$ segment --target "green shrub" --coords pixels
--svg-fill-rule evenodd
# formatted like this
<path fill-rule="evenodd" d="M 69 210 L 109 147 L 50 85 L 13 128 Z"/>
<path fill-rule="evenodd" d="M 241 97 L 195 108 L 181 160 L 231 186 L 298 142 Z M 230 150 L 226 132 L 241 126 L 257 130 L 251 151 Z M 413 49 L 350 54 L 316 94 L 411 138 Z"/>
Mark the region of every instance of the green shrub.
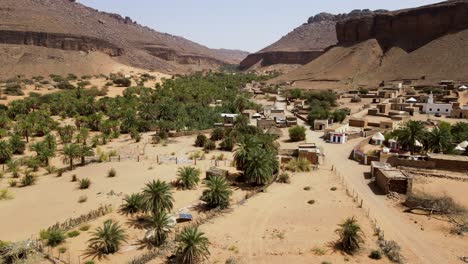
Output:
<path fill-rule="evenodd" d="M 108 172 L 108 177 L 115 177 L 117 174 L 115 169 L 113 168 L 111 168 Z"/>
<path fill-rule="evenodd" d="M 75 89 L 75 86 L 71 84 L 67 81 L 62 81 L 55 85 L 56 88 L 63 90 L 71 90 Z"/>
<path fill-rule="evenodd" d="M 8 191 L 8 189 L 4 188 L 6 189 L 0 189 L 0 201 L 3 200 L 8 200 L 13 199 L 13 195 Z"/>
<path fill-rule="evenodd" d="M 90 225 L 85 225 L 83 226 L 82 226 L 78 229 L 81 231 L 88 231 L 90 229 Z"/>
<path fill-rule="evenodd" d="M 369 258 L 374 259 L 380 259 L 382 258 L 382 254 L 381 251 L 377 250 L 374 250 L 370 253 Z"/>
<path fill-rule="evenodd" d="M 86 178 L 85 178 L 83 179 L 82 179 L 78 181 L 79 189 L 88 189 L 90 187 L 91 183 L 90 179 Z"/>
<path fill-rule="evenodd" d="M 64 231 L 59 228 L 52 228 L 45 230 L 41 230 L 40 235 L 41 240 L 46 240 L 46 243 L 48 246 L 55 247 L 65 241 L 65 235 Z"/>
<path fill-rule="evenodd" d="M 215 150 L 216 148 L 216 144 L 215 142 L 211 140 L 207 140 L 205 143 L 204 148 L 203 148 L 205 152 L 212 151 L 210 150 Z"/>
<path fill-rule="evenodd" d="M 195 142 L 195 146 L 198 147 L 204 147 L 206 143 L 208 140 L 208 139 L 205 135 L 199 134 L 201 135 L 198 135 Z"/>
<path fill-rule="evenodd" d="M 17 181 L 15 180 L 10 180 L 9 182 L 9 186 L 12 187 L 16 187 L 17 185 Z"/>
<path fill-rule="evenodd" d="M 216 128 L 212 131 L 210 139 L 214 141 L 218 141 L 223 139 L 224 137 L 224 129 L 220 128 Z"/>
<path fill-rule="evenodd" d="M 220 149 L 226 151 L 232 151 L 234 147 L 235 143 L 234 139 L 232 137 L 228 136 L 229 137 L 225 137 L 223 141 L 220 144 Z"/>
<path fill-rule="evenodd" d="M 95 264 L 95 262 L 91 260 L 87 260 L 89 261 L 85 261 L 84 264 Z"/>
<path fill-rule="evenodd" d="M 35 184 L 36 180 L 36 176 L 30 173 L 26 173 L 26 175 L 24 175 L 20 182 L 23 187 L 29 186 Z"/>
<path fill-rule="evenodd" d="M 113 82 L 115 85 L 123 87 L 129 87 L 131 84 L 131 80 L 128 78 L 116 78 L 118 79 L 114 79 Z"/>
<path fill-rule="evenodd" d="M 64 247 L 60 247 L 58 250 L 58 251 L 60 254 L 64 254 L 67 250 L 68 249 Z"/>
<path fill-rule="evenodd" d="M 289 170 L 295 172 L 309 172 L 311 169 L 311 163 L 306 159 L 302 159 L 302 158 L 300 159 L 293 159 L 289 161 L 286 167 Z"/>
<path fill-rule="evenodd" d="M 76 237 L 80 235 L 80 232 L 76 230 L 74 230 L 69 232 L 68 231 L 67 236 L 70 238 Z"/>
<path fill-rule="evenodd" d="M 280 174 L 277 180 L 277 182 L 281 183 L 285 183 L 289 184 L 291 181 L 290 182 L 290 177 L 288 173 L 284 172 Z"/>
<path fill-rule="evenodd" d="M 54 166 L 48 165 L 50 166 L 48 166 L 45 168 L 47 172 L 47 174 L 51 174 L 57 171 L 57 168 Z"/>
<path fill-rule="evenodd" d="M 305 140 L 306 136 L 306 131 L 305 127 L 301 126 L 296 126 L 289 128 L 288 133 L 289 131 L 289 137 L 292 142 L 296 142 Z"/>
<path fill-rule="evenodd" d="M 25 94 L 24 93 L 20 84 L 14 83 L 8 83 L 3 90 L 3 93 L 7 95 L 17 96 L 21 96 Z"/>

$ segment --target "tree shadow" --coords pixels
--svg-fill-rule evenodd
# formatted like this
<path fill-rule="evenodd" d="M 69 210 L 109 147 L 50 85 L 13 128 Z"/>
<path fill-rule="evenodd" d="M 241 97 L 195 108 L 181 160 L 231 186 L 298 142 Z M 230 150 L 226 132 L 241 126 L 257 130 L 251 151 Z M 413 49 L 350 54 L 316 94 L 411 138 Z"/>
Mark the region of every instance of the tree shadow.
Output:
<path fill-rule="evenodd" d="M 129 219 L 125 224 L 132 228 L 141 230 L 146 229 L 148 229 L 150 226 L 149 218 L 146 216 L 137 216 L 137 217 Z"/>
<path fill-rule="evenodd" d="M 86 258 L 91 258 L 92 260 L 97 259 L 100 261 L 104 259 L 108 259 L 106 254 L 103 253 L 99 248 L 95 246 L 96 247 L 88 247 L 82 255 L 83 256 Z"/>
<path fill-rule="evenodd" d="M 138 247 L 136 248 L 139 250 L 145 250 L 143 249 L 151 250 L 157 247 L 152 244 L 148 239 L 145 238 L 137 240 L 135 244 L 132 244 Z"/>

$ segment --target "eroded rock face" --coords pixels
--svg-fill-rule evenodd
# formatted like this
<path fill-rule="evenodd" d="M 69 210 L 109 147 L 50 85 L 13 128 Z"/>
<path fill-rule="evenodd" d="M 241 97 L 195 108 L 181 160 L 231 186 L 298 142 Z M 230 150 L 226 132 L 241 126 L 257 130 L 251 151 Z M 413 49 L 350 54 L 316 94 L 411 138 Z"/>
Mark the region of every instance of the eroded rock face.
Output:
<path fill-rule="evenodd" d="M 380 12 L 367 15 L 338 22 L 336 28 L 339 45 L 347 45 L 375 38 L 384 49 L 388 49 L 392 47 L 399 47 L 409 52 L 413 51 L 435 39 L 446 34 L 462 30 L 468 28 L 468 1 L 464 0 L 450 1 L 428 6 L 392 12 Z"/>
<path fill-rule="evenodd" d="M 88 51 L 100 51 L 111 56 L 119 56 L 123 54 L 123 50 L 116 46 L 103 40 L 90 37 L 67 34 L 40 32 L 23 31 L 0 30 L 0 43 L 3 44 L 30 45 L 67 50 L 90 52 Z"/>
<path fill-rule="evenodd" d="M 371 15 L 375 12 L 387 12 L 384 10 L 374 11 L 366 10 L 354 10 L 347 14 L 339 14 L 321 13 L 309 18 L 307 22 L 292 31 L 278 41 L 256 53 L 250 55 L 240 63 L 241 69 L 247 69 L 261 62 L 262 67 L 278 64 L 298 64 L 303 65 L 310 62 L 322 54 L 328 48 L 337 44 L 336 31 L 336 23 L 343 20 Z"/>
<path fill-rule="evenodd" d="M 246 59 L 241 62 L 240 67 L 242 69 L 247 69 L 261 61 L 261 67 L 265 67 L 277 64 L 306 64 L 319 56 L 323 53 L 322 49 L 317 51 L 294 51 L 290 52 L 286 51 L 277 51 L 261 53 L 257 53 L 248 55 Z"/>

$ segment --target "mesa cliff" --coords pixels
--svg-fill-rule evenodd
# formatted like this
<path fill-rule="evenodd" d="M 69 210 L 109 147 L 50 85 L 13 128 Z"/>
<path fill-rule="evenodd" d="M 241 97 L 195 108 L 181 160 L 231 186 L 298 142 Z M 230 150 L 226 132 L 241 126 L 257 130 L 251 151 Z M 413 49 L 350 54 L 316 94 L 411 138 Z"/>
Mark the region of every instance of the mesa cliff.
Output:
<path fill-rule="evenodd" d="M 111 57 L 116 63 L 140 68 L 165 72 L 184 72 L 203 69 L 213 69 L 225 64 L 237 64 L 249 53 L 238 51 L 211 49 L 181 37 L 159 32 L 150 28 L 140 25 L 129 17 L 98 11 L 71 0 L 3 0 L 0 9 L 0 46 L 6 53 L 1 56 L 12 65 L 4 65 L 0 67 L 12 68 L 20 62 L 17 58 L 34 55 L 41 61 L 47 61 L 49 57 L 54 57 L 58 54 L 56 50 L 67 51 L 59 54 L 66 62 L 68 57 L 80 57 L 80 51 L 84 63 L 86 54 L 97 52 L 103 53 Z M 70 60 L 68 71 L 73 72 L 72 63 Z M 18 55 L 19 50 L 24 53 Z M 47 53 L 54 54 L 48 57 Z M 24 59 L 21 63 L 25 64 Z"/>
<path fill-rule="evenodd" d="M 414 8 L 388 12 L 376 12 L 359 17 L 344 20 L 336 22 L 336 30 L 337 44 L 331 47 L 323 54 L 307 64 L 276 79 L 280 82 L 288 81 L 302 87 L 336 89 L 360 86 L 371 86 L 376 85 L 383 81 L 396 81 L 406 79 L 410 79 L 417 83 L 436 83 L 443 79 L 466 80 L 468 52 L 468 0 L 455 0 Z"/>
<path fill-rule="evenodd" d="M 449 1 L 436 4 L 417 8 L 390 12 L 367 14 L 366 16 L 358 18 L 350 18 L 346 20 L 337 22 L 336 27 L 337 38 L 339 45 L 347 45 L 365 41 L 371 39 L 376 39 L 383 49 L 387 50 L 393 47 L 398 47 L 408 52 L 414 51 L 435 39 L 447 34 L 456 32 L 468 28 L 468 1 Z"/>
<path fill-rule="evenodd" d="M 315 59 L 323 53 L 329 47 L 337 44 L 336 24 L 347 19 L 365 16 L 376 13 L 385 12 L 385 10 L 369 11 L 371 10 L 355 10 L 347 14 L 341 14 L 335 15 L 327 13 L 321 13 L 309 18 L 307 22 L 298 27 L 276 42 L 256 53 L 248 55 L 240 64 L 242 70 L 249 69 L 256 65 L 261 67 L 265 67 L 278 64 L 303 65 Z"/>

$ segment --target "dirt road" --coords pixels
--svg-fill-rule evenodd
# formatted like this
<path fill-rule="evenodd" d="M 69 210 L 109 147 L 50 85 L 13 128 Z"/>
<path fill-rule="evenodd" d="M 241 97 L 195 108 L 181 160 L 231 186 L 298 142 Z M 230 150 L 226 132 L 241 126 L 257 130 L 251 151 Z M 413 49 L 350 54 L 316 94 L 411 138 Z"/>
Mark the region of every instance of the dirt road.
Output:
<path fill-rule="evenodd" d="M 425 233 L 408 220 L 401 217 L 401 213 L 387 203 L 385 196 L 375 194 L 369 186 L 370 180 L 364 178 L 364 173 L 370 171 L 370 167 L 362 165 L 348 158 L 352 150 L 363 138 L 360 138 L 350 141 L 345 144 L 341 145 L 326 143 L 320 138 L 324 132 L 316 132 L 311 130 L 302 120 L 298 120 L 299 124 L 307 127 L 307 141 L 316 143 L 321 145 L 326 156 L 325 163 L 322 167 L 335 167 L 344 178 L 349 188 L 357 192 L 358 196 L 364 200 L 364 206 L 370 209 L 370 216 L 375 219 L 384 231 L 387 240 L 395 240 L 402 247 L 404 255 L 410 260 L 410 263 L 450 263 L 458 261 L 457 257 L 449 252 L 441 250 L 440 241 L 431 240 Z M 277 105 L 281 107 L 285 105 Z"/>

